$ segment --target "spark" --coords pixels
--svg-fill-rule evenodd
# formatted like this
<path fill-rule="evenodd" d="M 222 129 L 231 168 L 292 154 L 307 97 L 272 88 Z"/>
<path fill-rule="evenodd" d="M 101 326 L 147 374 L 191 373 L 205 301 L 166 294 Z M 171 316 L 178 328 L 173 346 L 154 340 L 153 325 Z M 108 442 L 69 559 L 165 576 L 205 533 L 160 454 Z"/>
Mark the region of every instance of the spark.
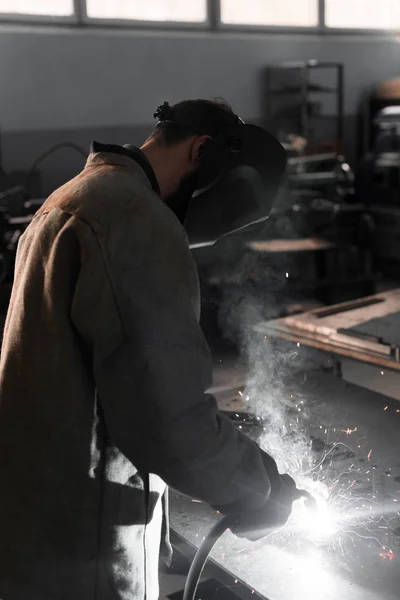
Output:
<path fill-rule="evenodd" d="M 380 553 L 380 557 L 384 559 L 389 559 L 387 560 L 391 561 L 393 560 L 395 555 L 394 554 L 392 550 L 386 550 L 386 548 L 383 548 L 384 551 Z"/>
<path fill-rule="evenodd" d="M 339 430 L 344 433 L 345 433 L 347 437 L 353 433 L 358 431 L 358 428 L 356 427 L 353 429 L 348 428 L 345 430 Z"/>
<path fill-rule="evenodd" d="M 328 551 L 340 563 L 345 556 L 356 558 L 358 539 L 364 540 L 379 559 L 379 554 L 388 561 L 395 561 L 397 524 L 395 514 L 399 509 L 400 489 L 397 498 L 389 497 L 382 488 L 383 481 L 391 481 L 380 476 L 382 463 L 375 472 L 376 448 L 367 446 L 368 442 L 363 436 L 357 423 L 313 422 L 312 427 L 317 433 L 312 444 L 308 433 L 301 430 L 299 424 L 308 416 L 306 410 L 313 401 L 313 397 L 305 402 L 299 399 L 303 394 L 291 389 L 273 388 L 269 382 L 260 381 L 260 375 L 270 363 L 263 359 L 257 366 L 254 384 L 243 390 L 243 394 L 250 393 L 253 411 L 259 409 L 262 420 L 260 446 L 277 460 L 279 472 L 292 474 L 298 489 L 304 489 L 316 499 L 317 512 L 310 512 L 304 500 L 298 500 L 293 503 L 293 510 L 287 525 L 267 542 L 259 542 L 270 545 L 278 543 L 281 549 L 293 547 L 307 555 L 310 548 L 320 555 L 320 550 Z M 242 556 L 243 565 L 249 551 L 247 547 L 238 557 Z M 329 439 L 334 435 L 343 441 Z M 356 456 L 361 447 L 364 454 Z M 350 440 L 354 442 L 353 449 L 350 445 Z"/>

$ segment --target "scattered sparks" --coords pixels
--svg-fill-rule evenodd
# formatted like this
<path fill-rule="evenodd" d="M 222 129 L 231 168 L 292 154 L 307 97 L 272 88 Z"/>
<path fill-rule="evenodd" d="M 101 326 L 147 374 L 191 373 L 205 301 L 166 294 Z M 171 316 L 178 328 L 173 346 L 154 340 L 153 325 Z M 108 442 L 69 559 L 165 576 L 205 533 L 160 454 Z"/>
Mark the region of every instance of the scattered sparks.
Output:
<path fill-rule="evenodd" d="M 396 514 L 400 516 L 400 489 L 395 499 L 395 489 L 388 495 L 390 476 L 379 448 L 373 446 L 368 449 L 361 422 L 339 423 L 332 419 L 311 423 L 312 441 L 308 432 L 301 431 L 299 425 L 309 418 L 310 407 L 313 401 L 312 396 L 303 402 L 304 393 L 291 387 L 280 408 L 280 389 L 271 391 L 266 385 L 266 394 L 270 392 L 275 402 L 266 402 L 262 407 L 257 397 L 260 389 L 249 387 L 253 409 L 260 407 L 262 421 L 261 446 L 276 458 L 280 472 L 287 472 L 293 476 L 299 489 L 305 489 L 316 499 L 318 511 L 309 512 L 304 499 L 294 502 L 292 514 L 285 528 L 273 537 L 281 548 L 292 547 L 308 552 L 310 548 L 324 549 L 340 563 L 344 557 L 357 558 L 357 551 L 363 557 L 357 546 L 358 539 L 366 540 L 369 548 L 379 562 L 379 556 L 389 562 L 398 560 L 396 548 L 400 548 L 400 527 Z M 400 481 L 393 464 L 392 481 Z M 276 417 L 275 404 L 281 410 L 282 418 Z M 400 413 L 400 408 L 391 407 L 391 412 Z M 331 439 L 334 433 L 338 438 L 337 442 Z M 249 557 L 245 554 L 241 556 L 244 561 Z M 263 362 L 259 370 L 266 368 Z M 389 410 L 389 405 L 382 410 Z M 248 400 L 249 395 L 242 398 Z M 261 388 L 260 395 L 264 398 Z"/>
<path fill-rule="evenodd" d="M 347 437 L 353 433 L 358 431 L 358 428 L 356 427 L 353 429 L 351 429 L 349 428 L 345 430 L 339 430 L 344 433 L 345 433 Z"/>
<path fill-rule="evenodd" d="M 384 548 L 383 550 L 384 551 L 380 553 L 380 557 L 384 559 L 389 559 L 387 560 L 392 561 L 393 560 L 395 556 L 392 550 Z"/>

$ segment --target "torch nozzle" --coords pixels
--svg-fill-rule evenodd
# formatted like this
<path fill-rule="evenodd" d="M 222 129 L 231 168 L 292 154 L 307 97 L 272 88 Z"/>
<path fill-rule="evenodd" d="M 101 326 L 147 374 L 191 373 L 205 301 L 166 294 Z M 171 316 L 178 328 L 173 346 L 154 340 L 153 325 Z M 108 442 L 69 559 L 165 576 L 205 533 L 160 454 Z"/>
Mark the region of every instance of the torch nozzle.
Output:
<path fill-rule="evenodd" d="M 295 499 L 305 498 L 305 505 L 309 511 L 313 511 L 316 512 L 317 510 L 317 504 L 315 499 L 310 493 L 305 490 L 300 489 L 297 489 Z"/>

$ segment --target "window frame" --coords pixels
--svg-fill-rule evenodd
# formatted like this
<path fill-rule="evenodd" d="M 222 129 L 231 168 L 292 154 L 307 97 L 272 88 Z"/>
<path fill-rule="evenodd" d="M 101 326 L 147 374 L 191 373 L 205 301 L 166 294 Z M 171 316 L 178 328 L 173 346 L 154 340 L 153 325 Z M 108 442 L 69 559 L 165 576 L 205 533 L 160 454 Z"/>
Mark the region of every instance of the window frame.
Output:
<path fill-rule="evenodd" d="M 144 30 L 149 29 L 157 31 L 164 30 L 190 30 L 201 31 L 213 29 L 210 17 L 212 13 L 211 7 L 214 0 L 206 0 L 206 18 L 204 22 L 176 21 L 148 21 L 137 19 L 119 19 L 91 17 L 88 16 L 86 6 L 86 0 L 74 0 L 81 4 L 81 10 L 80 21 L 83 25 L 97 28 L 106 27 L 112 27 L 124 29 L 140 29 Z"/>
<path fill-rule="evenodd" d="M 221 19 L 220 0 L 216 0 L 215 2 L 218 6 L 218 30 L 229 32 L 242 32 L 265 33 L 297 33 L 312 34 L 321 33 L 321 30 L 324 24 L 321 20 L 321 15 L 324 14 L 324 0 L 318 0 L 317 15 L 318 13 L 318 21 L 316 25 L 312 26 L 302 26 L 268 25 L 229 24 L 223 23 Z M 321 11 L 321 5 L 323 7 L 322 14 Z"/>
<path fill-rule="evenodd" d="M 62 25 L 77 25 L 79 24 L 82 5 L 85 3 L 85 0 L 73 0 L 73 15 L 56 16 L 36 14 L 14 13 L 2 13 L 0 10 L 0 23 L 11 23 L 33 25 L 31 24 Z"/>
<path fill-rule="evenodd" d="M 398 29 L 370 28 L 355 28 L 331 27 L 326 24 L 325 15 L 325 0 L 319 0 L 320 6 L 320 16 L 321 14 L 321 5 L 322 7 L 323 15 L 323 19 L 322 23 L 324 32 L 330 35 L 350 35 L 357 36 L 355 35 L 366 36 L 378 37 L 380 36 L 385 38 L 392 37 L 396 36 L 400 34 L 400 25 Z"/>
<path fill-rule="evenodd" d="M 206 20 L 202 22 L 148 21 L 125 19 L 95 18 L 87 16 L 86 0 L 73 0 L 74 11 L 71 16 L 34 15 L 15 13 L 0 13 L 0 24 L 37 25 L 60 25 L 81 27 L 97 29 L 106 28 L 114 28 L 126 30 L 181 31 L 232 33 L 277 34 L 295 34 L 314 35 L 376 37 L 388 38 L 400 35 L 400 29 L 389 29 L 336 28 L 327 26 L 325 20 L 325 0 L 318 0 L 318 24 L 314 26 L 297 26 L 226 24 L 221 21 L 220 0 L 206 0 Z"/>

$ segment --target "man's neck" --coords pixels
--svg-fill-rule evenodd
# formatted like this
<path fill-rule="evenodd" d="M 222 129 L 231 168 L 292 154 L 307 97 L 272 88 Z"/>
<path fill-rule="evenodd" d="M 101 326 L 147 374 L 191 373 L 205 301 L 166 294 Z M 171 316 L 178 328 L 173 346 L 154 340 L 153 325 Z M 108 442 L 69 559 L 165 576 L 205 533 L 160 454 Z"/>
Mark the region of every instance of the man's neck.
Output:
<path fill-rule="evenodd" d="M 178 171 L 176 165 L 179 166 L 179 162 L 174 158 L 172 150 L 164 151 L 155 140 L 148 140 L 140 149 L 146 157 L 152 168 L 159 184 L 161 196 L 164 199 L 169 197 L 178 189 L 182 173 Z"/>

